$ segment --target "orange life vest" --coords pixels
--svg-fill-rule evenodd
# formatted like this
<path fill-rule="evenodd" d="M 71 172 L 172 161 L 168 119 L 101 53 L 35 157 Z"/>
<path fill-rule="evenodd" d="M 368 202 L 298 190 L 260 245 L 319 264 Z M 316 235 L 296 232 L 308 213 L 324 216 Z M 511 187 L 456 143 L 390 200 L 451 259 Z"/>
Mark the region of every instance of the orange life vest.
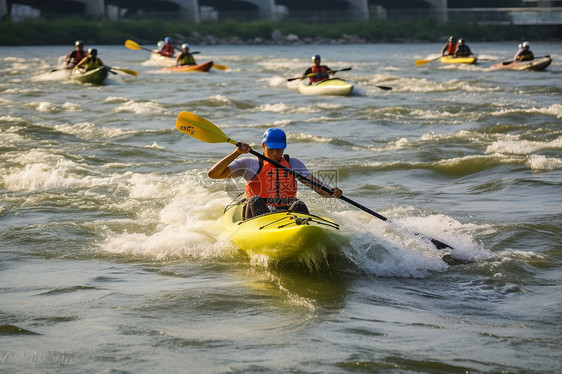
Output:
<path fill-rule="evenodd" d="M 297 188 L 297 182 L 294 176 L 287 171 L 277 167 L 269 162 L 259 159 L 260 165 L 257 174 L 246 185 L 246 198 L 249 199 L 253 196 L 259 196 L 263 198 L 267 205 L 276 206 L 284 206 L 289 205 L 296 200 Z M 285 154 L 279 163 L 288 168 L 289 168 L 289 156 Z"/>
<path fill-rule="evenodd" d="M 327 79 L 328 75 L 326 74 L 320 74 L 316 75 L 310 76 L 310 83 L 323 81 Z M 322 73 L 326 71 L 328 71 L 327 70 L 326 66 L 322 65 L 318 67 L 317 68 L 315 64 L 314 66 L 311 67 L 311 73 Z"/>
<path fill-rule="evenodd" d="M 455 52 L 457 45 L 457 43 L 450 41 L 448 44 L 448 55 L 450 55 L 452 56 Z"/>

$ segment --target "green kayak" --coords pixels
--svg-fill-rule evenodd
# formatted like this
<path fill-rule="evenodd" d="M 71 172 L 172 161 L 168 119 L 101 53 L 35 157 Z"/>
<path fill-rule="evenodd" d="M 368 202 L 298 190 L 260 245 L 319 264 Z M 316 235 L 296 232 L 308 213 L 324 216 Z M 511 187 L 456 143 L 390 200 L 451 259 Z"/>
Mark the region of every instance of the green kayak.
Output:
<path fill-rule="evenodd" d="M 102 66 L 88 71 L 86 71 L 79 69 L 73 69 L 70 76 L 70 79 L 78 81 L 82 83 L 89 83 L 97 85 L 101 85 L 106 78 L 108 74 L 108 67 Z"/>

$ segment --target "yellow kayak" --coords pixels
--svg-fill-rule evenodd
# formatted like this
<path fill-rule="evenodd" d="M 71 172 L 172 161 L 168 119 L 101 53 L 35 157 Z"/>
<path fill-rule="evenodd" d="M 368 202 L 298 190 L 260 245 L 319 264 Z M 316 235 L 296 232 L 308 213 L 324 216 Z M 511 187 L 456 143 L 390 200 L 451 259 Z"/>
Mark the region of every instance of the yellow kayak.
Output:
<path fill-rule="evenodd" d="M 474 64 L 478 61 L 476 57 L 458 57 L 448 56 L 444 56 L 440 58 L 440 62 L 443 63 L 449 63 L 447 64 L 455 63 Z"/>
<path fill-rule="evenodd" d="M 348 234 L 340 228 L 338 224 L 331 219 L 314 215 L 286 211 L 269 213 L 254 217 L 247 220 L 242 220 L 246 199 L 231 203 L 226 207 L 223 219 L 224 227 L 230 235 L 230 240 L 249 256 L 263 255 L 275 260 L 285 260 L 324 257 L 328 255 L 338 253 L 339 249 L 348 242 Z"/>
<path fill-rule="evenodd" d="M 301 94 L 308 95 L 328 95 L 345 96 L 350 95 L 353 89 L 353 84 L 347 82 L 341 79 L 337 78 L 332 78 L 313 84 L 309 84 L 307 79 L 303 80 L 299 83 L 298 90 Z"/>

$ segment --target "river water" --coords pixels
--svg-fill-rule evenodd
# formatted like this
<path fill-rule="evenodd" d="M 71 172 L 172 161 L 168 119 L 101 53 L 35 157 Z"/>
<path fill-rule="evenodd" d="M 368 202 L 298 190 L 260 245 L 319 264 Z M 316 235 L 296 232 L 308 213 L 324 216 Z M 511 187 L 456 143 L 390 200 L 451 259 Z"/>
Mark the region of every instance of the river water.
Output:
<path fill-rule="evenodd" d="M 107 65 L 138 70 L 138 78 L 125 74 L 110 75 L 105 85 L 98 87 L 68 82 L 60 72 L 49 72 L 72 46 L 0 48 L 0 372 L 114 372 L 313 373 L 560 372 L 562 241 L 562 43 L 531 43 L 536 56 L 551 54 L 554 60 L 545 72 L 489 71 L 492 61 L 511 59 L 518 43 L 469 43 L 483 61 L 475 66 L 453 66 L 433 62 L 417 67 L 414 60 L 436 56 L 441 44 L 416 44 L 279 46 L 193 46 L 198 62 L 212 60 L 230 69 L 188 74 L 164 72 L 148 60 L 148 52 L 127 50 L 124 46 L 99 46 L 99 56 Z M 288 134 L 288 154 L 303 160 L 312 171 L 332 178 L 346 196 L 393 220 L 391 225 L 338 200 L 324 199 L 302 186 L 299 194 L 313 212 L 333 218 L 352 234 L 340 257 L 319 263 L 278 264 L 245 256 L 228 239 L 221 227 L 222 210 L 244 184 L 208 180 L 206 170 L 234 148 L 230 143 L 206 144 L 175 130 L 175 119 L 181 111 L 191 111 L 214 122 L 233 139 L 246 141 L 258 149 L 262 134 L 269 127 L 282 127 Z M 301 75 L 317 52 L 331 69 L 353 68 L 337 75 L 356 84 L 352 97 L 302 97 L 287 79 Z M 451 245 L 455 256 L 472 262 L 451 267 L 441 260 L 442 252 L 411 232 L 421 232 Z"/>

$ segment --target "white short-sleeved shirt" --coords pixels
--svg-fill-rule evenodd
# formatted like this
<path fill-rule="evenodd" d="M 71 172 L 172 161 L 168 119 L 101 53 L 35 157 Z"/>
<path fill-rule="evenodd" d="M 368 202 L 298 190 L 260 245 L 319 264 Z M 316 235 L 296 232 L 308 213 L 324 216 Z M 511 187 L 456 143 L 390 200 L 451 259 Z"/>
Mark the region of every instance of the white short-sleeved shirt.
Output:
<path fill-rule="evenodd" d="M 233 176 L 241 176 L 248 182 L 252 180 L 258 171 L 259 167 L 259 160 L 255 158 L 245 157 L 246 158 L 241 158 L 234 161 L 229 165 L 229 168 L 233 174 Z M 289 156 L 289 167 L 296 172 L 304 177 L 308 177 L 311 173 L 306 167 L 303 162 L 298 159 Z"/>

